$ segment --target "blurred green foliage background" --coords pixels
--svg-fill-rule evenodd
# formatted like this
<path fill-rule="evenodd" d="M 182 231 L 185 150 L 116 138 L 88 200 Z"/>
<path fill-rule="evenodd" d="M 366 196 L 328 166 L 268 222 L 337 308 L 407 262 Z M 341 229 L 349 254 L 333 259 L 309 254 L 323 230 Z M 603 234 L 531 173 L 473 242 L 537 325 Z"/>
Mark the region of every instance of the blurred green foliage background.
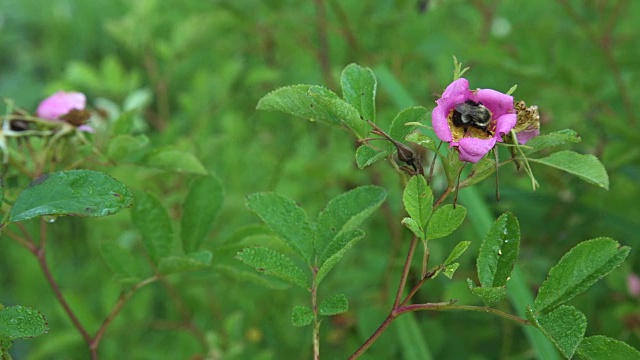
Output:
<path fill-rule="evenodd" d="M 226 199 L 205 247 L 214 251 L 214 270 L 173 276 L 136 294 L 109 330 L 101 347 L 102 358 L 185 359 L 214 349 L 212 358 L 241 359 L 311 358 L 310 329 L 291 326 L 289 308 L 308 301 L 305 292 L 264 287 L 233 258 L 235 241 L 254 231 L 259 219 L 244 208 L 244 196 L 257 191 L 276 191 L 297 200 L 313 218 L 329 198 L 358 185 L 374 183 L 390 189 L 387 202 L 365 227 L 367 236 L 327 280 L 327 286 L 348 295 L 351 311 L 323 324 L 322 358 L 346 358 L 379 325 L 389 308 L 410 235 L 401 225 L 401 181 L 384 162 L 362 171 L 354 165 L 355 144 L 347 132 L 280 114 L 254 111 L 258 99 L 279 86 L 302 83 L 324 85 L 338 92 L 339 71 L 352 61 L 372 68 L 378 77 L 377 120 L 386 128 L 398 111 L 413 104 L 432 108 L 438 95 L 452 79 L 452 54 L 472 69 L 466 75 L 472 86 L 506 91 L 517 83 L 515 98 L 540 107 L 543 133 L 572 127 L 584 140 L 572 149 L 598 156 L 609 171 L 612 189 L 607 192 L 568 175 L 533 165 L 542 188 L 533 193 L 525 175 L 505 166 L 500 175 L 501 202 L 495 203 L 492 179 L 477 186 L 495 216 L 509 209 L 518 217 L 522 228 L 521 263 L 534 292 L 552 265 L 579 241 L 607 235 L 634 249 L 623 267 L 572 302 L 588 316 L 587 335 L 605 334 L 640 348 L 640 298 L 629 295 L 625 279 L 630 272 L 639 273 L 640 223 L 640 115 L 636 109 L 640 95 L 640 2 L 628 0 L 497 1 L 493 0 L 260 1 L 64 0 L 1 0 L 0 5 L 0 95 L 33 112 L 39 100 L 59 89 L 84 91 L 95 108 L 103 97 L 123 106 L 131 94 L 152 94 L 137 131 L 148 135 L 157 146 L 170 144 L 194 153 L 223 181 Z M 417 313 L 414 322 L 394 325 L 363 357 L 369 359 L 424 358 L 414 350 L 424 345 L 435 359 L 528 359 L 534 356 L 520 328 L 485 314 Z M 61 219 L 50 229 L 54 237 L 49 256 L 55 277 L 89 330 L 99 327 L 121 289 L 100 257 L 99 244 L 104 241 L 139 242 L 126 213 L 103 219 Z M 42 311 L 50 322 L 50 334 L 14 344 L 15 359 L 86 359 L 86 347 L 54 299 L 36 263 L 23 248 L 3 237 L 0 241 L 0 303 L 29 305 Z M 468 220 L 461 230 L 433 244 L 432 257 L 440 260 L 460 240 L 474 241 L 452 283 L 443 278 L 428 283 L 418 296 L 421 301 L 443 301 L 453 298 L 472 303 L 464 279 L 474 274 L 473 258 L 481 239 Z M 174 217 L 186 193 L 189 176 L 123 166 L 107 170 L 130 187 L 156 190 Z"/>

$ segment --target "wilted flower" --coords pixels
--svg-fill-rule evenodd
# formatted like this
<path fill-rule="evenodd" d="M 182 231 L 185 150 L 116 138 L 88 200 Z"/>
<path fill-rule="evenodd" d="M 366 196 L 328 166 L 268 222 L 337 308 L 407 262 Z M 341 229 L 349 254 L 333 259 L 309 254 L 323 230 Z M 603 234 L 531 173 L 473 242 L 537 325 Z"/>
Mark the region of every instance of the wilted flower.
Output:
<path fill-rule="evenodd" d="M 532 138 L 540 134 L 540 117 L 537 106 L 533 106 L 527 107 L 524 101 L 517 101 L 515 104 L 515 108 L 517 115 L 517 122 L 513 130 L 517 135 L 518 142 L 523 145 Z"/>
<path fill-rule="evenodd" d="M 36 112 L 39 117 L 53 121 L 64 121 L 76 126 L 81 130 L 86 131 L 93 132 L 93 128 L 84 124 L 91 115 L 85 110 L 86 104 L 86 97 L 83 93 L 77 92 L 68 92 L 60 91 L 43 100 L 39 105 Z"/>
<path fill-rule="evenodd" d="M 458 149 L 460 160 L 474 163 L 479 161 L 484 156 L 494 147 L 497 141 L 502 141 L 502 136 L 510 132 L 516 124 L 517 116 L 514 107 L 513 97 L 490 89 L 484 89 L 470 90 L 468 80 L 464 78 L 460 78 L 449 85 L 440 98 L 436 101 L 437 105 L 432 114 L 432 124 L 435 132 L 439 139 Z"/>

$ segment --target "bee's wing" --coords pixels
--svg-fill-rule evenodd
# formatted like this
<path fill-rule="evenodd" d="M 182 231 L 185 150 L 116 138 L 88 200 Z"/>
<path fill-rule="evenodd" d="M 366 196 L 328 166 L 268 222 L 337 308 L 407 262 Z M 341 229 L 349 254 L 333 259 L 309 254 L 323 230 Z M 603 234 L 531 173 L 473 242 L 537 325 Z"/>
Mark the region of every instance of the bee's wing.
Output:
<path fill-rule="evenodd" d="M 471 105 L 465 102 L 466 103 L 462 103 L 456 104 L 455 109 L 457 111 L 462 114 L 468 114 L 474 111 L 474 107 Z"/>

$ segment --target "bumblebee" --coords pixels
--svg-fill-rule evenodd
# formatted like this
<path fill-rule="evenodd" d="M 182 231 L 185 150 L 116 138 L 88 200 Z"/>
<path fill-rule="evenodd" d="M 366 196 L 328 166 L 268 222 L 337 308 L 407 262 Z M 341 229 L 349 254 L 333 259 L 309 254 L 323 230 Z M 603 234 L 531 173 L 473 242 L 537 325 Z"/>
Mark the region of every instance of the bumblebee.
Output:
<path fill-rule="evenodd" d="M 493 135 L 488 129 L 492 119 L 492 114 L 481 102 L 477 102 L 470 100 L 468 100 L 463 103 L 458 104 L 455 106 L 455 110 L 452 117 L 453 123 L 456 126 L 465 128 L 465 132 L 468 127 L 473 127 L 484 131 L 489 135 Z"/>

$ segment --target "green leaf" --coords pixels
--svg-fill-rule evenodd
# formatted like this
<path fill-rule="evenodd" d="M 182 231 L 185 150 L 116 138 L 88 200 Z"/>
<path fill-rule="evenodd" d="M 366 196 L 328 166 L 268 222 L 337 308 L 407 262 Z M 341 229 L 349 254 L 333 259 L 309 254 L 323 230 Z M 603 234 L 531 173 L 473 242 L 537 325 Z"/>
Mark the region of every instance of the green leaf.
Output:
<path fill-rule="evenodd" d="M 324 96 L 323 92 L 318 93 L 315 89 L 309 89 L 309 96 L 315 100 L 318 105 L 324 107 L 324 110 L 334 118 L 352 130 L 358 138 L 365 138 L 370 130 L 370 126 L 366 121 L 362 119 L 357 109 L 347 102 L 339 98 L 330 97 Z"/>
<path fill-rule="evenodd" d="M 116 275 L 127 277 L 137 277 L 137 264 L 139 257 L 134 256 L 130 250 L 113 241 L 105 241 L 100 244 L 101 254 L 107 264 Z"/>
<path fill-rule="evenodd" d="M 348 300 L 344 294 L 337 294 L 326 299 L 321 303 L 319 307 L 319 311 L 320 315 L 326 316 L 330 316 L 339 314 L 348 311 Z"/>
<path fill-rule="evenodd" d="M 500 216 L 492 226 L 488 232 L 481 246 L 477 262 L 477 266 L 478 276 L 482 287 L 500 287 L 505 286 L 511 274 L 519 253 L 520 231 L 518 221 L 512 213 L 508 212 Z"/>
<path fill-rule="evenodd" d="M 120 135 L 129 134 L 132 130 L 134 126 L 134 118 L 137 112 L 138 111 L 130 110 L 129 111 L 125 111 L 121 113 L 118 117 L 113 123 L 111 130 L 113 136 L 117 137 Z"/>
<path fill-rule="evenodd" d="M 320 258 L 320 267 L 316 276 L 316 282 L 319 284 L 328 273 L 346 253 L 349 250 L 359 241 L 364 237 L 364 232 L 358 229 L 352 229 L 350 230 L 340 232 L 326 248 Z"/>
<path fill-rule="evenodd" d="M 248 265 L 253 267 L 260 272 L 273 276 L 299 286 L 306 289 L 308 285 L 307 277 L 302 270 L 290 258 L 283 254 L 272 249 L 261 247 L 246 248 L 236 254 L 236 258 Z"/>
<path fill-rule="evenodd" d="M 447 258 L 444 263 L 444 265 L 449 265 L 465 252 L 471 243 L 470 241 L 462 241 L 456 245 Z"/>
<path fill-rule="evenodd" d="M 405 188 L 403 195 L 403 200 L 404 206 L 409 216 L 415 220 L 423 231 L 431 215 L 433 204 L 433 194 L 424 177 L 420 175 L 418 175 L 411 178 Z"/>
<path fill-rule="evenodd" d="M 188 194 L 182 208 L 183 210 L 181 220 L 181 236 L 183 248 L 185 253 L 189 253 L 197 250 L 211 229 L 215 218 L 222 204 L 223 198 L 223 192 L 221 183 L 216 177 L 210 176 L 205 176 L 197 179 L 192 183 Z"/>
<path fill-rule="evenodd" d="M 583 337 L 587 326 L 586 316 L 573 306 L 562 305 L 549 313 L 535 318 L 530 313 L 528 316 L 529 320 L 534 319 L 536 325 L 548 339 L 552 341 L 564 357 L 568 359 L 572 357 Z"/>
<path fill-rule="evenodd" d="M 410 132 L 405 138 L 406 141 L 412 142 L 424 147 L 434 152 L 438 151 L 437 150 L 437 145 L 436 141 L 424 134 L 417 132 Z"/>
<path fill-rule="evenodd" d="M 390 136 L 397 141 L 404 142 L 406 137 L 413 132 L 416 126 L 407 126 L 406 123 L 413 122 L 425 122 L 430 120 L 430 112 L 428 112 L 426 108 L 420 106 L 416 106 L 401 110 L 392 121 L 389 133 Z"/>
<path fill-rule="evenodd" d="M 606 360 L 615 359 L 636 360 L 640 360 L 640 351 L 621 341 L 600 335 L 593 336 L 584 338 L 578 347 L 577 352 L 581 359 L 586 360 Z"/>
<path fill-rule="evenodd" d="M 502 300 L 506 295 L 506 286 L 492 287 L 476 287 L 471 279 L 467 279 L 468 288 L 473 294 L 481 298 L 481 299 L 485 304 L 487 306 L 492 306 Z"/>
<path fill-rule="evenodd" d="M 231 280 L 240 283 L 244 283 L 248 281 L 255 284 L 266 287 L 267 289 L 280 290 L 290 289 L 291 285 L 288 283 L 274 277 L 267 277 L 255 272 L 253 269 L 245 270 L 246 268 L 241 269 L 235 266 L 221 265 L 218 263 L 212 265 L 212 270 L 222 274 L 231 278 Z"/>
<path fill-rule="evenodd" d="M 297 305 L 292 308 L 292 325 L 299 327 L 306 326 L 312 323 L 314 318 L 313 313 L 311 309 L 305 306 L 297 306 Z"/>
<path fill-rule="evenodd" d="M 100 172 L 88 170 L 69 170 L 45 174 L 34 180 L 18 196 L 9 214 L 9 222 L 15 222 L 27 220 L 35 217 L 49 215 L 66 215 L 96 217 L 112 215 L 132 205 L 133 199 L 132 194 L 126 186 L 108 175 Z"/>
<path fill-rule="evenodd" d="M 596 156 L 590 154 L 586 155 L 567 150 L 553 153 L 552 155 L 539 159 L 529 158 L 529 161 L 535 162 L 562 170 L 572 174 L 587 182 L 598 186 L 607 190 L 609 189 L 609 179 L 606 170 Z"/>
<path fill-rule="evenodd" d="M 313 250 L 314 239 L 315 235 L 311 224 L 308 220 L 306 214 L 303 209 L 296 205 L 294 201 L 283 196 L 273 193 L 255 193 L 246 197 L 246 206 L 255 213 L 278 235 L 295 251 L 306 261 L 310 261 Z"/>
<path fill-rule="evenodd" d="M 145 134 L 137 135 L 123 134 L 115 137 L 110 140 L 107 150 L 107 156 L 112 159 L 118 162 L 139 162 L 148 152 L 149 139 Z"/>
<path fill-rule="evenodd" d="M 325 248 L 318 258 L 318 263 L 321 267 L 329 258 L 340 252 L 347 246 L 355 239 L 358 238 L 358 240 L 364 237 L 365 233 L 359 229 L 348 229 L 337 234 L 332 240 Z"/>
<path fill-rule="evenodd" d="M 424 232 L 420 227 L 420 225 L 414 219 L 409 217 L 406 217 L 402 219 L 401 223 L 406 226 L 409 230 L 411 230 L 413 234 L 424 241 L 426 241 L 426 237 Z"/>
<path fill-rule="evenodd" d="M 369 120 L 375 123 L 375 104 L 376 88 L 377 84 L 375 76 L 371 69 L 357 65 L 352 63 L 345 67 L 341 76 L 341 85 L 344 99 L 355 108 L 364 119 Z"/>
<path fill-rule="evenodd" d="M 529 140 L 526 144 L 525 150 L 528 154 L 542 150 L 547 148 L 559 146 L 569 143 L 577 143 L 581 141 L 580 136 L 574 131 L 569 129 L 565 129 L 560 131 L 542 135 L 537 136 Z M 526 149 L 526 147 L 530 147 L 532 149 Z"/>
<path fill-rule="evenodd" d="M 157 198 L 149 193 L 141 192 L 137 192 L 131 214 L 132 220 L 134 225 L 141 234 L 144 247 L 154 263 L 157 264 L 161 258 L 172 255 L 174 249 L 173 230 L 170 218 L 166 210 Z"/>
<path fill-rule="evenodd" d="M 630 248 L 625 246 L 621 247 L 617 242 L 609 238 L 598 238 L 582 242 L 565 254 L 556 265 L 551 269 L 547 278 L 542 284 L 534 303 L 536 312 L 545 313 L 550 311 L 582 292 L 621 264 L 630 252 Z"/>
<path fill-rule="evenodd" d="M 159 264 L 158 269 L 161 274 L 167 274 L 199 270 L 210 266 L 212 259 L 212 252 L 205 250 L 194 252 L 186 255 L 176 256 L 169 256 L 161 259 Z"/>
<path fill-rule="evenodd" d="M 322 253 L 329 242 L 334 240 L 335 236 L 340 233 L 354 229 L 358 226 L 375 211 L 376 211 L 386 198 L 386 189 L 376 186 L 362 186 L 341 194 L 329 201 L 318 217 L 318 237 L 316 247 L 318 253 Z"/>
<path fill-rule="evenodd" d="M 324 122 L 331 125 L 338 126 L 342 126 L 342 121 L 324 107 L 320 105 L 317 101 L 320 97 L 339 99 L 337 95 L 324 87 L 312 85 L 295 85 L 279 88 L 269 93 L 259 100 L 256 108 L 259 110 L 278 111 L 301 117 L 306 119 Z M 310 94 L 312 92 L 314 96 Z"/>
<path fill-rule="evenodd" d="M 461 225 L 466 215 L 467 211 L 465 207 L 459 205 L 455 208 L 452 204 L 448 204 L 441 207 L 432 215 L 427 227 L 426 234 L 427 240 L 430 240 L 444 237 L 449 235 Z"/>
<path fill-rule="evenodd" d="M 146 166 L 165 170 L 202 175 L 206 175 L 209 173 L 199 160 L 192 153 L 170 148 L 163 148 L 155 150 L 148 154 L 144 162 Z"/>
<path fill-rule="evenodd" d="M 48 332 L 48 327 L 46 319 L 38 310 L 28 307 L 18 305 L 8 307 L 0 308 L 0 337 L 11 339 L 34 337 Z"/>
<path fill-rule="evenodd" d="M 460 264 L 458 263 L 452 263 L 448 265 L 447 265 L 444 270 L 443 272 L 445 276 L 446 276 L 450 279 L 452 279 L 453 276 Z"/>
<path fill-rule="evenodd" d="M 552 312 L 543 316 L 536 317 L 530 306 L 526 306 L 525 314 L 529 322 L 539 329 L 545 337 L 549 339 L 565 358 L 571 358 L 576 348 L 582 339 L 586 326 L 586 318 L 580 311 L 570 306 L 563 305 Z"/>
<path fill-rule="evenodd" d="M 379 160 L 384 158 L 391 153 L 387 150 L 377 150 L 365 144 L 363 144 L 357 148 L 356 153 L 356 163 L 359 169 L 363 169 Z"/>

